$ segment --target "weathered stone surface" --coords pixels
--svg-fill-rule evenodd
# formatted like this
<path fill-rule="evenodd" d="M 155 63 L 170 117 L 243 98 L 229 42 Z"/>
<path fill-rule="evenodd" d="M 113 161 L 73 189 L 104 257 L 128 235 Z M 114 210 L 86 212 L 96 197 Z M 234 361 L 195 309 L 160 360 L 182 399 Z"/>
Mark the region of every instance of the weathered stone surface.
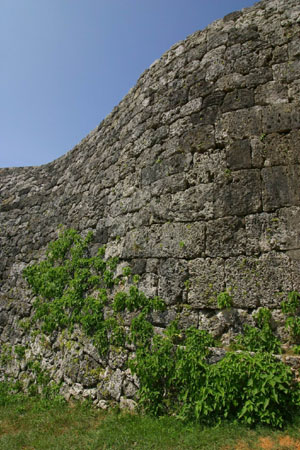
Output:
<path fill-rule="evenodd" d="M 115 371 L 106 370 L 106 376 L 108 380 L 108 384 L 107 382 L 106 387 L 107 392 L 111 398 L 115 399 L 115 400 L 119 401 L 121 396 L 123 379 L 124 379 L 124 374 L 120 369 L 116 369 Z"/>
<path fill-rule="evenodd" d="M 262 169 L 263 190 L 262 191 L 263 207 L 265 211 L 271 211 L 280 207 L 293 206 L 298 206 L 300 203 L 300 180 L 299 176 L 300 172 L 300 165 L 291 165 L 289 166 L 275 166 Z"/>
<path fill-rule="evenodd" d="M 299 105 L 295 104 L 291 104 L 283 103 L 284 104 L 268 106 L 262 109 L 262 133 L 272 133 L 274 132 L 279 133 L 288 132 L 293 129 L 299 129 L 300 125 L 300 116 Z M 300 65 L 299 63 L 298 77 L 300 72 Z"/>
<path fill-rule="evenodd" d="M 223 145 L 227 142 L 247 138 L 254 135 L 259 135 L 262 133 L 261 112 L 262 114 L 261 107 L 257 106 L 251 108 L 243 109 L 237 111 L 224 113 L 216 123 L 216 142 Z"/>
<path fill-rule="evenodd" d="M 246 257 L 228 258 L 225 262 L 225 275 L 226 287 L 231 289 L 234 306 L 240 308 L 255 308 L 259 306 L 265 306 L 271 308 L 275 308 L 281 301 L 283 294 L 292 290 L 292 275 L 289 269 L 289 257 L 283 253 L 268 252 L 258 257 Z"/>
<path fill-rule="evenodd" d="M 226 217 L 216 220 L 207 222 L 206 239 L 206 247 L 205 254 L 210 257 L 215 258 L 222 257 L 222 258 L 236 255 L 245 254 L 247 236 L 245 232 L 245 223 L 244 218 L 238 217 Z M 216 239 L 216 235 L 218 235 L 218 239 Z"/>
<path fill-rule="evenodd" d="M 193 157 L 193 164 L 190 171 L 186 175 L 186 179 L 189 185 L 194 186 L 198 186 L 202 184 L 206 184 L 219 181 L 223 181 L 226 173 L 227 166 L 226 165 L 226 151 L 217 149 L 215 150 L 209 150 L 204 153 L 195 153 Z"/>
<path fill-rule="evenodd" d="M 229 169 L 233 170 L 242 169 L 246 169 L 251 168 L 252 164 L 251 157 L 251 145 L 248 139 L 238 140 L 234 142 L 228 147 L 227 154 L 227 165 Z"/>
<path fill-rule="evenodd" d="M 121 397 L 120 400 L 120 409 L 128 410 L 130 411 L 134 411 L 136 409 L 137 405 L 137 404 L 134 400 L 130 399 L 128 399 L 125 397 Z"/>
<path fill-rule="evenodd" d="M 299 128 L 290 132 L 281 134 L 273 133 L 266 135 L 262 134 L 259 140 L 255 139 L 251 140 L 252 154 L 252 164 L 257 167 L 261 168 L 262 167 L 282 166 L 298 164 L 300 163 L 300 158 L 298 150 L 300 143 L 300 133 Z M 276 150 L 274 153 L 274 146 Z"/>
<path fill-rule="evenodd" d="M 107 408 L 111 402 L 119 402 L 125 407 L 133 407 L 139 381 L 126 368 L 127 359 L 132 358 L 134 349 L 130 344 L 123 354 L 116 349 L 104 358 L 76 326 L 72 333 L 56 333 L 50 339 L 31 335 L 18 324 L 31 316 L 33 298 L 22 277 L 24 267 L 43 258 L 47 244 L 56 237 L 59 225 L 75 228 L 81 232 L 93 231 L 95 238 L 91 252 L 94 256 L 99 245 L 106 245 L 106 256 L 120 256 L 121 268 L 130 264 L 134 273 L 140 275 L 140 287 L 147 295 L 165 298 L 168 310 L 150 315 L 156 331 L 160 333 L 175 318 L 182 327 L 194 326 L 209 330 L 226 344 L 242 327 L 243 323 L 253 323 L 253 315 L 259 306 L 271 306 L 279 334 L 285 338 L 280 303 L 289 290 L 300 290 L 300 111 L 300 9 L 298 0 L 263 0 L 250 8 L 230 14 L 175 45 L 141 75 L 137 83 L 107 118 L 72 150 L 57 160 L 40 167 L 0 168 L 0 345 L 9 362 L 1 368 L 0 381 L 5 375 L 22 380 L 25 390 L 37 379 L 28 366 L 37 357 L 40 365 L 59 384 L 64 397 L 90 397 L 100 408 Z M 221 312 L 217 306 L 217 295 L 225 290 L 233 296 L 233 309 Z M 19 360 L 15 349 L 17 345 L 26 347 L 24 358 Z M 124 314 L 124 324 L 128 326 L 133 314 Z M 214 361 L 223 355 L 215 354 Z"/>
<path fill-rule="evenodd" d="M 224 259 L 220 258 L 199 258 L 189 262 L 189 279 L 188 302 L 193 308 L 216 308 L 216 298 L 218 294 L 224 290 L 225 286 Z"/>
<path fill-rule="evenodd" d="M 205 234 L 204 233 L 205 228 L 202 222 L 182 223 L 168 222 L 161 225 L 156 224 L 146 228 L 141 228 L 128 233 L 122 255 L 124 258 L 149 257 L 163 258 L 168 257 L 191 258 L 202 253 L 204 249 Z"/>
<path fill-rule="evenodd" d="M 230 171 L 230 169 L 224 173 L 224 183 L 216 183 L 214 187 L 215 196 L 214 209 L 215 217 L 225 217 L 229 215 L 234 215 L 243 216 L 260 211 L 262 207 L 261 200 L 261 176 L 260 171 L 253 169 L 250 170 Z"/>
<path fill-rule="evenodd" d="M 175 304 L 183 302 L 184 283 L 188 278 L 188 264 L 186 260 L 180 259 L 162 259 L 159 266 L 158 273 L 158 295 L 163 298 L 169 304 Z"/>

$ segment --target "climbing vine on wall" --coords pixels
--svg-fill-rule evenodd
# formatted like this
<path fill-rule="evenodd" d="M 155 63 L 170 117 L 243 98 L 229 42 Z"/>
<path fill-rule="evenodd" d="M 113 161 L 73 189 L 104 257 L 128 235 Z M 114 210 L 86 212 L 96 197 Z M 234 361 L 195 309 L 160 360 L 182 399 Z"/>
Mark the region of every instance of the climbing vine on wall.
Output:
<path fill-rule="evenodd" d="M 130 267 L 124 267 L 122 275 L 116 276 L 115 272 L 119 261 L 116 257 L 105 259 L 105 248 L 101 246 L 95 256 L 90 256 L 88 247 L 94 237 L 90 231 L 84 239 L 74 228 L 62 232 L 57 240 L 49 244 L 44 261 L 31 265 L 24 270 L 24 276 L 36 296 L 33 306 L 34 308 L 33 322 L 39 326 L 42 332 L 50 334 L 55 330 L 61 330 L 66 328 L 72 331 L 75 324 L 79 325 L 102 355 L 106 354 L 110 345 L 119 346 L 125 345 L 126 340 L 137 342 L 139 338 L 139 327 L 147 329 L 150 336 L 153 332 L 153 328 L 148 319 L 149 313 L 154 310 L 163 310 L 166 306 L 160 297 L 149 298 L 137 288 L 139 277 L 131 274 Z M 126 312 L 137 314 L 131 324 L 132 333 L 127 333 L 122 314 Z M 130 286 L 126 289 L 129 280 Z"/>

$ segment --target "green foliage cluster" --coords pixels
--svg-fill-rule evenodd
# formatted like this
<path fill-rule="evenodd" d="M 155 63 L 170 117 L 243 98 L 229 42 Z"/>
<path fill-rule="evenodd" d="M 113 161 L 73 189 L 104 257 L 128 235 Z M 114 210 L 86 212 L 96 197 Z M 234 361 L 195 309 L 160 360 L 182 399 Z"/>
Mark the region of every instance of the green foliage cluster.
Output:
<path fill-rule="evenodd" d="M 132 323 L 133 329 L 133 338 L 137 339 L 138 330 L 140 322 L 147 322 L 147 314 L 153 310 L 162 310 L 165 306 L 163 301 L 157 297 L 150 299 L 137 288 L 138 276 L 133 276 L 129 291 L 119 290 L 112 299 L 113 288 L 124 285 L 127 278 L 131 277 L 131 271 L 129 267 L 123 268 L 123 276 L 115 276 L 115 272 L 118 262 L 117 258 L 104 259 L 105 253 L 105 247 L 99 248 L 96 256 L 90 256 L 88 248 L 93 236 L 91 232 L 83 239 L 75 229 L 63 231 L 57 240 L 49 244 L 46 255 L 47 259 L 24 269 L 24 276 L 37 298 L 34 303 L 34 312 L 33 321 L 40 326 L 42 332 L 50 334 L 55 330 L 61 330 L 66 328 L 72 331 L 75 324 L 80 325 L 83 331 L 91 338 L 93 343 L 102 355 L 106 354 L 110 345 L 121 346 L 131 337 L 126 335 L 121 313 L 126 311 L 131 312 L 140 312 Z M 148 327 L 150 334 L 150 322 L 143 327 Z M 112 313 L 106 313 L 109 306 Z"/>
<path fill-rule="evenodd" d="M 20 345 L 15 345 L 14 350 L 18 358 L 19 359 L 23 359 L 25 355 L 26 348 L 24 346 Z"/>
<path fill-rule="evenodd" d="M 192 401 L 196 390 L 201 386 L 203 379 L 201 374 L 206 358 L 209 354 L 209 347 L 214 344 L 213 338 L 206 332 L 192 327 L 184 331 L 178 328 L 177 322 L 172 322 L 163 335 L 155 335 L 152 340 L 145 341 L 143 346 L 138 347 L 136 351 L 136 358 L 130 362 L 130 367 L 132 372 L 138 375 L 141 385 L 139 396 L 140 405 L 146 411 L 156 415 L 170 412 L 177 408 L 178 403 L 184 408 Z"/>
<path fill-rule="evenodd" d="M 278 354 L 282 352 L 281 347 L 281 343 L 274 333 L 272 329 L 271 323 L 272 317 L 270 310 L 266 308 L 260 308 L 258 312 L 254 317 L 256 322 L 256 327 L 251 326 L 247 324 L 244 325 L 243 334 L 239 335 L 236 340 L 235 348 L 239 348 L 244 350 L 266 352 Z"/>
<path fill-rule="evenodd" d="M 155 336 L 152 342 L 137 351 L 136 359 L 131 362 L 131 370 L 137 374 L 140 380 L 141 386 L 139 393 L 140 397 L 140 404 L 146 412 L 153 414 L 174 414 L 185 420 L 196 420 L 209 425 L 219 423 L 224 420 L 236 421 L 250 425 L 265 424 L 281 428 L 291 417 L 291 412 L 298 408 L 300 403 L 300 392 L 299 387 L 290 368 L 270 354 L 265 352 L 258 352 L 252 355 L 248 352 L 228 352 L 224 358 L 215 364 L 209 364 L 210 347 L 214 342 L 209 333 L 194 328 L 190 328 L 182 332 L 173 323 L 163 336 Z M 178 346 L 178 337 L 181 341 Z"/>
<path fill-rule="evenodd" d="M 286 321 L 286 328 L 289 330 L 291 339 L 298 344 L 300 343 L 300 318 L 298 315 L 300 307 L 300 296 L 299 292 L 295 291 L 291 291 L 288 295 L 288 299 L 282 302 L 281 306 L 283 313 L 287 316 Z"/>
<path fill-rule="evenodd" d="M 6 343 L 2 343 L 1 346 L 0 359 L 0 363 L 3 365 L 7 365 L 12 359 L 12 349 L 10 345 Z"/>
<path fill-rule="evenodd" d="M 101 354 L 106 354 L 111 346 L 123 346 L 127 343 L 135 344 L 135 357 L 128 362 L 131 371 L 140 379 L 139 405 L 145 411 L 155 415 L 172 414 L 186 420 L 194 420 L 209 424 L 219 422 L 223 419 L 232 420 L 252 425 L 260 423 L 281 427 L 300 404 L 300 392 L 291 369 L 270 354 L 279 352 L 280 346 L 271 329 L 271 314 L 267 309 L 261 308 L 256 316 L 257 328 L 247 326 L 238 344 L 244 349 L 257 351 L 253 356 L 248 351 L 230 352 L 220 361 L 214 364 L 208 364 L 214 340 L 207 332 L 192 327 L 182 331 L 175 320 L 162 335 L 155 334 L 153 326 L 149 318 L 152 310 L 163 310 L 166 306 L 159 297 L 149 298 L 138 289 L 139 278 L 132 275 L 129 267 L 124 268 L 121 276 L 115 275 L 118 262 L 116 258 L 105 259 L 105 248 L 100 248 L 96 256 L 90 256 L 88 248 L 92 238 L 91 232 L 83 239 L 74 229 L 63 232 L 57 240 L 49 245 L 46 260 L 25 269 L 24 275 L 37 297 L 34 303 L 34 324 L 43 332 L 51 334 L 54 330 L 72 329 L 77 323 L 90 338 Z M 227 291 L 218 295 L 219 308 L 230 308 L 233 300 Z M 129 329 L 124 326 L 124 312 L 133 313 Z M 286 311 L 295 313 L 291 303 L 296 299 L 291 296 Z M 37 377 L 45 375 L 37 369 Z"/>
<path fill-rule="evenodd" d="M 238 336 L 233 346 L 235 348 L 252 351 L 257 351 L 268 352 L 278 354 L 282 353 L 281 343 L 274 333 L 272 327 L 272 316 L 271 311 L 267 308 L 260 308 L 258 312 L 254 317 L 256 323 L 255 327 L 245 324 L 243 328 L 243 334 Z M 281 311 L 286 315 L 285 326 L 290 335 L 290 343 L 296 344 L 293 349 L 295 354 L 300 354 L 300 319 L 299 315 L 300 307 L 300 293 L 296 291 L 292 291 L 288 293 L 287 299 L 281 303 Z"/>
<path fill-rule="evenodd" d="M 233 304 L 233 299 L 231 295 L 226 291 L 222 291 L 224 292 L 219 293 L 217 297 L 217 302 L 218 308 L 222 309 L 227 308 L 231 308 Z"/>

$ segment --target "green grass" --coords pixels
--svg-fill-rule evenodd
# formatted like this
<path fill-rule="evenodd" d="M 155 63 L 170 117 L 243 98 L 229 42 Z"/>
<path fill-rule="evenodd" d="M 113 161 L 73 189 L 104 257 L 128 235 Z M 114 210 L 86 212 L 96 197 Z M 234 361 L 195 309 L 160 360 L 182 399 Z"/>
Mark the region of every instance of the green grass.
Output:
<path fill-rule="evenodd" d="M 244 426 L 232 424 L 225 424 L 212 428 L 205 428 L 198 425 L 181 423 L 174 417 L 155 418 L 116 411 L 106 412 L 92 408 L 89 404 L 71 403 L 48 401 L 17 396 L 4 402 L 0 408 L 0 449 L 7 450 L 41 450 L 45 449 L 82 450 L 87 449 L 91 450 L 110 449 L 120 450 L 131 449 L 155 449 L 159 450 L 186 449 L 228 450 L 233 449 L 241 450 L 256 449 L 300 449 L 300 417 L 293 424 L 283 431 L 277 431 L 262 427 L 251 429 Z"/>

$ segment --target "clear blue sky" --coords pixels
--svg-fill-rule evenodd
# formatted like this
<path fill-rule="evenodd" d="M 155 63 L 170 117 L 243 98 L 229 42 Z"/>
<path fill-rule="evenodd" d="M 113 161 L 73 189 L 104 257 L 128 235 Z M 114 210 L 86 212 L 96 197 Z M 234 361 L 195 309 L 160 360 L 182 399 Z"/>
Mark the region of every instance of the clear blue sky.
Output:
<path fill-rule="evenodd" d="M 135 83 L 144 70 L 175 43 L 228 13 L 254 4 L 255 0 L 0 0 L 0 167 L 38 165 L 51 161 L 67 152 L 106 117 Z"/>

